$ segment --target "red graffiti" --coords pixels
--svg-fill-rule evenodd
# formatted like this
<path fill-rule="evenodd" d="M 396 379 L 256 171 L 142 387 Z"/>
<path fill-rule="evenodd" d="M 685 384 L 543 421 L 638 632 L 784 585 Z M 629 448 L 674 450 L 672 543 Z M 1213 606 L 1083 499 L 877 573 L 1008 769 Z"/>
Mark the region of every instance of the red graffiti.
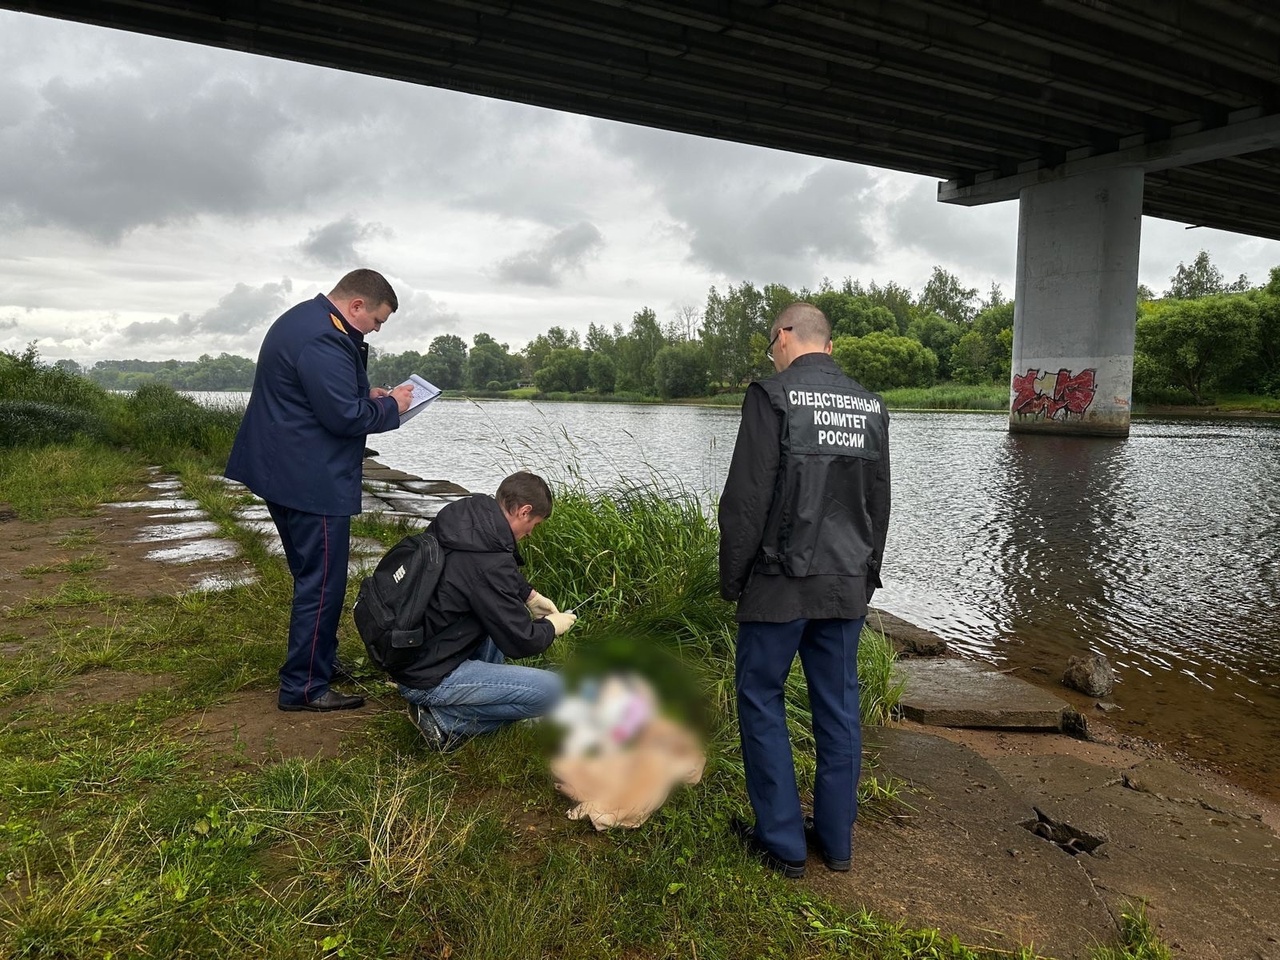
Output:
<path fill-rule="evenodd" d="M 1048 378 L 1041 370 L 1032 368 L 1024 375 L 1014 375 L 1012 384 L 1013 390 L 1012 413 L 1048 419 L 1069 419 L 1072 415 L 1081 417 L 1093 401 L 1096 391 L 1096 371 L 1092 368 L 1073 374 L 1065 369 L 1059 369 L 1052 383 L 1047 383 Z"/>

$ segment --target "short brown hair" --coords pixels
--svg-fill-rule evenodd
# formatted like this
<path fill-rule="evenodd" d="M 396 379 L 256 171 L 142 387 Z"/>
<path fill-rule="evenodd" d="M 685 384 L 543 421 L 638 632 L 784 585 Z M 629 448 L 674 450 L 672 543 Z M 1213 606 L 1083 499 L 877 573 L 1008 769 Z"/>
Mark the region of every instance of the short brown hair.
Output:
<path fill-rule="evenodd" d="M 519 471 L 505 478 L 498 487 L 496 499 L 501 507 L 508 513 L 514 513 L 523 505 L 530 505 L 534 516 L 545 519 L 551 516 L 553 505 L 553 495 L 548 485 L 541 477 L 527 471 Z"/>
<path fill-rule="evenodd" d="M 347 300 L 358 297 L 363 299 L 375 309 L 383 303 L 389 304 L 393 313 L 398 309 L 398 299 L 392 287 L 382 274 L 368 268 L 360 268 L 350 272 L 341 279 L 330 294 L 331 298 Z"/>

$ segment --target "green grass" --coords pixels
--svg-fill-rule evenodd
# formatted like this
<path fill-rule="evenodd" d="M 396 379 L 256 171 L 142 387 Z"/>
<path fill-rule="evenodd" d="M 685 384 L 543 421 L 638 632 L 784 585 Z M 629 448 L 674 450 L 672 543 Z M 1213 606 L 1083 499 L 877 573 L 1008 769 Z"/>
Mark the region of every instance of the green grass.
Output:
<path fill-rule="evenodd" d="M 969 385 L 954 383 L 946 383 L 927 388 L 902 388 L 885 391 L 881 394 L 890 410 L 945 410 L 968 411 L 998 411 L 1007 412 L 1009 408 L 1009 389 L 1007 384 L 991 385 Z"/>
<path fill-rule="evenodd" d="M 53 563 L 27 566 L 20 571 L 25 578 L 37 577 L 50 573 L 84 573 L 105 568 L 108 562 L 105 556 L 94 552 L 82 555 Z"/>
<path fill-rule="evenodd" d="M 1177 404 L 1147 402 L 1134 404 L 1135 414 L 1158 416 L 1178 415 L 1200 417 L 1210 417 L 1218 413 L 1255 413 L 1269 415 L 1280 414 L 1280 398 L 1248 394 L 1217 394 L 1202 405 L 1193 405 L 1189 394 Z"/>
<path fill-rule="evenodd" d="M 39 521 L 62 516 L 89 516 L 96 512 L 99 504 L 119 498 L 128 485 L 138 483 L 146 474 L 136 455 L 98 443 L 70 446 L 47 446 L 0 449 L 0 502 L 8 502 L 22 520 Z"/>
<path fill-rule="evenodd" d="M 1169 949 L 1156 935 L 1146 914 L 1145 904 L 1130 907 L 1122 912 L 1120 945 L 1113 947 L 1103 947 L 1094 952 L 1092 960 L 1170 960 L 1171 956 Z"/>

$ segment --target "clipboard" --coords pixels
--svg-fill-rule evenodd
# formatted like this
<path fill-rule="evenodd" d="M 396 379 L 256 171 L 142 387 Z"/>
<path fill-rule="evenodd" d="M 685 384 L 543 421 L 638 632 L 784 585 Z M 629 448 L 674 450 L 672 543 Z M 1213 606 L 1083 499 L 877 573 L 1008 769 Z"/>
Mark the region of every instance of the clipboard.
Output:
<path fill-rule="evenodd" d="M 441 394 L 441 389 L 417 374 L 411 374 L 409 378 L 396 387 L 408 386 L 412 387 L 412 396 L 409 408 L 404 412 L 400 414 L 400 423 L 403 424 L 424 409 Z"/>

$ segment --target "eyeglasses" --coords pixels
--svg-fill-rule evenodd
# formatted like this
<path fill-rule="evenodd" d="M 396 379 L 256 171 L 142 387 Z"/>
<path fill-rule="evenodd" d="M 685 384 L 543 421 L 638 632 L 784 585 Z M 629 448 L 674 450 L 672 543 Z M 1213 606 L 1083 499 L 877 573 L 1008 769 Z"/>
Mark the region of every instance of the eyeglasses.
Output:
<path fill-rule="evenodd" d="M 768 345 L 766 352 L 766 357 L 769 362 L 774 362 L 773 349 L 781 333 L 785 331 L 792 331 L 794 326 L 786 326 L 778 329 L 774 334 Z"/>

